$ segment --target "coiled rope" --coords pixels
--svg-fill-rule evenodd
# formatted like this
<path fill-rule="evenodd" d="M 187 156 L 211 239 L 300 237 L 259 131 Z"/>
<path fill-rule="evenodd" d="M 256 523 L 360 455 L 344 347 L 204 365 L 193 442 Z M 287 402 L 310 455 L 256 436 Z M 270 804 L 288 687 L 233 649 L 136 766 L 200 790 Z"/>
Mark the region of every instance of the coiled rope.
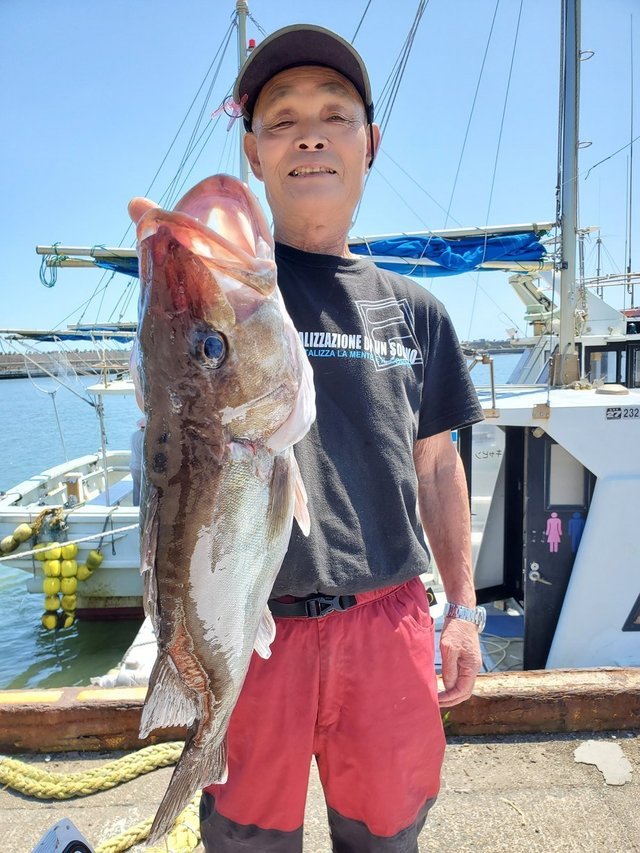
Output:
<path fill-rule="evenodd" d="M 0 786 L 8 787 L 24 795 L 44 800 L 62 800 L 85 796 L 110 789 L 154 770 L 175 764 L 182 753 L 184 744 L 180 741 L 149 746 L 98 767 L 81 772 L 64 774 L 40 769 L 24 762 L 4 756 L 0 756 Z M 178 817 L 173 827 L 160 846 L 147 848 L 148 853 L 191 853 L 200 842 L 198 806 L 200 794 L 198 793 Z M 134 844 L 147 838 L 154 819 L 150 818 L 133 826 L 111 839 L 104 842 L 96 848 L 96 853 L 118 853 L 130 849 Z"/>
<path fill-rule="evenodd" d="M 200 794 L 198 793 L 191 802 L 178 817 L 172 829 L 160 844 L 145 848 L 145 853 L 190 853 L 196 848 L 200 841 L 199 818 L 199 804 Z M 113 838 L 108 840 L 97 847 L 95 853 L 119 853 L 128 849 L 138 842 L 145 840 L 148 836 L 153 820 L 150 818 L 137 824 Z"/>
<path fill-rule="evenodd" d="M 176 763 L 183 749 L 183 744 L 178 741 L 150 746 L 110 762 L 103 766 L 76 773 L 62 774 L 37 768 L 23 762 L 6 757 L 0 758 L 0 784 L 26 795 L 41 799 L 55 799 L 62 800 L 91 794 L 109 789 L 156 769 Z"/>

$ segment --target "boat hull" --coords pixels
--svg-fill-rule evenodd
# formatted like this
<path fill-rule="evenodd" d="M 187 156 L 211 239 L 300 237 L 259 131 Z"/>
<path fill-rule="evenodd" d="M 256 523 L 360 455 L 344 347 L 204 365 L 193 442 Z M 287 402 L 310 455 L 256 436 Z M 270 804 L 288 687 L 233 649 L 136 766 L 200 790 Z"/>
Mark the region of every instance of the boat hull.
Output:
<path fill-rule="evenodd" d="M 139 547 L 139 508 L 133 505 L 133 482 L 129 469 L 129 452 L 111 451 L 106 454 L 106 469 L 101 454 L 84 456 L 43 472 L 7 491 L 0 499 L 0 538 L 8 536 L 22 523 L 33 524 L 44 511 L 58 509 L 62 513 L 67 528 L 60 536 L 53 533 L 41 535 L 39 541 L 49 540 L 78 542 L 77 564 L 85 562 L 90 550 L 101 549 L 104 560 L 88 579 L 78 582 L 76 615 L 85 619 L 139 619 L 143 615 Z M 25 572 L 27 592 L 42 595 L 44 575 L 42 563 L 29 553 L 34 544 L 32 540 L 21 545 L 4 563 Z M 79 488 L 80 502 L 75 494 Z"/>

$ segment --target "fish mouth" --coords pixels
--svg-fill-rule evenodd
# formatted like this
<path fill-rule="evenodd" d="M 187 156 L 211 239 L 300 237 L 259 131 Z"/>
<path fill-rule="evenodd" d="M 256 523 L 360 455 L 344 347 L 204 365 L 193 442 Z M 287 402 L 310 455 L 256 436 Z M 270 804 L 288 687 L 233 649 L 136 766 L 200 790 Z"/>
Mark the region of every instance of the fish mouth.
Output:
<path fill-rule="evenodd" d="M 324 166 L 299 166 L 294 168 L 288 173 L 289 177 L 305 177 L 321 175 L 323 174 L 336 175 L 336 171 L 330 167 Z"/>
<path fill-rule="evenodd" d="M 265 296 L 271 293 L 275 285 L 275 264 L 273 260 L 273 242 L 267 222 L 257 201 L 246 185 L 231 176 L 215 175 L 202 181 L 190 190 L 178 203 L 172 211 L 166 211 L 145 199 L 133 199 L 129 206 L 129 212 L 137 227 L 137 237 L 139 245 L 160 233 L 168 232 L 176 243 L 180 244 L 212 270 L 250 287 Z"/>

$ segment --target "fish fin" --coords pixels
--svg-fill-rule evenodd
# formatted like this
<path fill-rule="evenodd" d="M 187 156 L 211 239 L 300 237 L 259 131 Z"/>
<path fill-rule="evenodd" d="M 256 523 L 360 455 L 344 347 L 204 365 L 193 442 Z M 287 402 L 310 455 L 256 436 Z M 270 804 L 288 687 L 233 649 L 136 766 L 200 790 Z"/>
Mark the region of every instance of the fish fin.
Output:
<path fill-rule="evenodd" d="M 196 732 L 191 731 L 187 737 L 183 752 L 176 766 L 168 787 L 156 814 L 146 844 L 156 844 L 172 827 L 177 817 L 181 813 L 199 789 L 210 784 L 220 784 L 226 781 L 228 769 L 226 741 L 216 747 L 210 747 Z"/>
<path fill-rule="evenodd" d="M 254 648 L 258 655 L 264 659 L 268 659 L 271 655 L 270 645 L 274 641 L 276 633 L 276 626 L 270 610 L 268 606 L 266 606 L 261 618 L 254 646 Z"/>
<path fill-rule="evenodd" d="M 268 439 L 266 443 L 275 453 L 292 446 L 303 438 L 309 430 L 316 417 L 315 394 L 312 369 L 300 340 L 299 336 L 286 312 L 283 302 L 280 309 L 285 313 L 285 334 L 288 340 L 292 360 L 297 367 L 299 378 L 299 385 L 294 405 L 288 417 Z M 280 302 L 282 295 L 278 293 Z"/>
<path fill-rule="evenodd" d="M 295 476 L 294 509 L 294 516 L 303 535 L 308 536 L 310 532 L 310 527 L 311 523 L 308 508 L 308 497 L 296 459 L 293 456 L 293 468 Z"/>
<path fill-rule="evenodd" d="M 293 468 L 291 464 L 292 454 L 276 455 L 274 460 L 269 491 L 269 502 L 267 512 L 267 529 L 270 540 L 277 539 L 290 522 L 291 518 L 291 512 L 292 484 L 291 480 Z"/>
<path fill-rule="evenodd" d="M 151 570 L 155 567 L 158 535 L 158 522 L 159 516 L 158 512 L 159 500 L 158 489 L 150 485 L 145 481 L 142 489 L 140 513 L 140 522 L 142 530 L 141 545 L 141 563 L 140 570 L 142 574 Z"/>
<path fill-rule="evenodd" d="M 185 686 L 180 678 L 176 667 L 170 656 L 165 653 L 159 655 L 154 664 L 149 681 L 149 688 L 143 708 L 140 725 L 140 737 L 144 739 L 155 729 L 191 725 L 197 716 L 199 709 L 191 691 Z"/>
<path fill-rule="evenodd" d="M 143 532 L 141 539 L 141 563 L 140 570 L 142 575 L 144 592 L 143 603 L 146 614 L 150 617 L 156 636 L 158 636 L 160 621 L 157 587 L 155 572 L 159 524 L 159 496 L 158 489 L 145 483 L 143 490 L 141 509 L 141 524 Z"/>

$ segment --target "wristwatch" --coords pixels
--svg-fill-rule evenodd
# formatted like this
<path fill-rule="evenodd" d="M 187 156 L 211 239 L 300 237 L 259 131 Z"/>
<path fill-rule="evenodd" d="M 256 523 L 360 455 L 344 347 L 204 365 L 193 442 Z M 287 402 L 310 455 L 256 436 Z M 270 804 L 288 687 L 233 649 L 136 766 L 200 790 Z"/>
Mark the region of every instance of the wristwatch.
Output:
<path fill-rule="evenodd" d="M 445 602 L 444 617 L 451 618 L 460 619 L 464 621 L 468 621 L 476 625 L 479 634 L 482 632 L 485 626 L 486 620 L 486 611 L 484 607 L 471 608 L 461 605 Z"/>

